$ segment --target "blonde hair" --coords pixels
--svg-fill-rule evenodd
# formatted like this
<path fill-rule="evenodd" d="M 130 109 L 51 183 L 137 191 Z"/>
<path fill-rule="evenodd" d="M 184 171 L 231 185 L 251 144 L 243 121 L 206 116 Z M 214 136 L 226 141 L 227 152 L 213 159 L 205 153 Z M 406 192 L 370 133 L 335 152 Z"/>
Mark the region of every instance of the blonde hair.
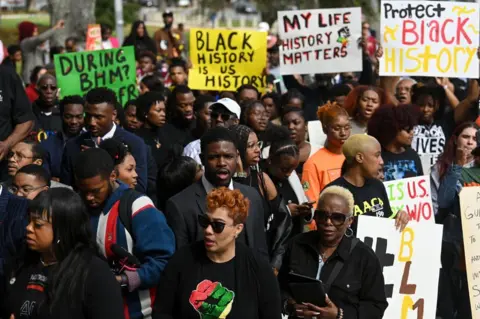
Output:
<path fill-rule="evenodd" d="M 352 193 L 347 189 L 343 187 L 339 186 L 332 186 L 325 188 L 320 194 L 318 202 L 318 203 L 322 202 L 325 198 L 326 196 L 333 195 L 340 197 L 346 201 L 348 210 L 350 217 L 353 213 L 354 209 L 354 197 Z"/>
<path fill-rule="evenodd" d="M 375 138 L 369 135 L 365 134 L 356 134 L 349 137 L 345 142 L 342 148 L 342 151 L 345 157 L 348 164 L 351 164 L 354 160 L 356 155 L 363 152 L 367 146 L 379 142 Z"/>

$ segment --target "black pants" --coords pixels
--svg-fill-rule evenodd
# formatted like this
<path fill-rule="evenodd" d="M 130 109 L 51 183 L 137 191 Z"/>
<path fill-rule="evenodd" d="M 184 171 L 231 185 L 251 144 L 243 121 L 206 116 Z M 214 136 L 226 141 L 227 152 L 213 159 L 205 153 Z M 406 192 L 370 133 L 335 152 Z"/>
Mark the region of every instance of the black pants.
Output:
<path fill-rule="evenodd" d="M 452 243 L 442 242 L 442 251 L 441 255 L 442 267 L 440 271 L 439 282 L 437 305 L 437 317 L 441 317 L 443 319 L 471 319 L 472 317 L 469 296 L 467 277 L 466 272 L 458 268 L 459 260 L 462 257 L 458 248 Z"/>

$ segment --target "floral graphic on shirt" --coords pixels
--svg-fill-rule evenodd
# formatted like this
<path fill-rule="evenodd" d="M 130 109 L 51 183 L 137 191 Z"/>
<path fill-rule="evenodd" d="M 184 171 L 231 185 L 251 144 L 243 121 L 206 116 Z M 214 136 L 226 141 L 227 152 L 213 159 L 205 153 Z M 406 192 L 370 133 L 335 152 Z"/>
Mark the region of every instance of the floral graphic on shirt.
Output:
<path fill-rule="evenodd" d="M 234 292 L 224 287 L 221 283 L 208 280 L 204 280 L 197 285 L 196 290 L 192 291 L 189 300 L 190 304 L 194 307 L 199 314 L 201 319 L 224 319 L 231 311 L 235 295 Z"/>

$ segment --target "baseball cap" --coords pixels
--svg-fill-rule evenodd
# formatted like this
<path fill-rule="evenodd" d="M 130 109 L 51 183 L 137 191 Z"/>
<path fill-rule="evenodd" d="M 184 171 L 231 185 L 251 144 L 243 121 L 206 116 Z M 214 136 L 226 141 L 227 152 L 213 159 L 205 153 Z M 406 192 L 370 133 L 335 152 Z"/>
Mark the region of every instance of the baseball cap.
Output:
<path fill-rule="evenodd" d="M 212 109 L 214 109 L 216 105 L 217 106 L 222 106 L 232 113 L 236 115 L 238 119 L 240 119 L 241 113 L 241 109 L 238 103 L 235 101 L 229 98 L 224 98 L 220 99 L 209 107 Z"/>

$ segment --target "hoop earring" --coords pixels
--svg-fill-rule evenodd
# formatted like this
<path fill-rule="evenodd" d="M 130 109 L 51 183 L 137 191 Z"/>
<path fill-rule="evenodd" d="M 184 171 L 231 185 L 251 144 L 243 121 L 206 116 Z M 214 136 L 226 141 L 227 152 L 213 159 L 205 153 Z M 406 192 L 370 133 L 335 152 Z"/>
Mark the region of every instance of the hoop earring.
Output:
<path fill-rule="evenodd" d="M 353 236 L 354 233 L 351 227 L 348 227 L 345 233 L 345 236 L 349 238 Z"/>

